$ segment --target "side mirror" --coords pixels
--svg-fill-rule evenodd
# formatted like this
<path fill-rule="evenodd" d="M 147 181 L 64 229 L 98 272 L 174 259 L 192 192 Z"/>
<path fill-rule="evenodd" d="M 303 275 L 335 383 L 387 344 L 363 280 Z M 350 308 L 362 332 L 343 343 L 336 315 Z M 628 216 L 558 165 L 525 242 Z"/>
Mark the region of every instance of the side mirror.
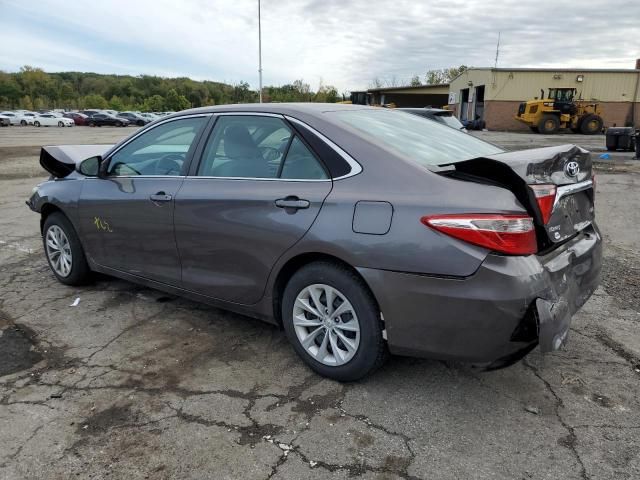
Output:
<path fill-rule="evenodd" d="M 102 156 L 95 156 L 86 159 L 79 163 L 77 167 L 77 170 L 80 174 L 91 177 L 101 177 L 101 172 Z"/>

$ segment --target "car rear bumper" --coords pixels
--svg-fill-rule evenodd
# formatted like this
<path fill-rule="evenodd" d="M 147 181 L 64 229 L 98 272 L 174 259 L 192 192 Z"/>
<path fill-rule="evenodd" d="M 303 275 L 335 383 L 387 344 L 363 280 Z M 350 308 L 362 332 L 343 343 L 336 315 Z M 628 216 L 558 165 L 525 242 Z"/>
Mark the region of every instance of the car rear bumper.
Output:
<path fill-rule="evenodd" d="M 489 255 L 474 275 L 463 279 L 437 277 L 363 268 L 358 269 L 374 293 L 384 317 L 390 351 L 397 354 L 478 362 L 510 363 L 509 359 L 518 359 L 539 344 L 542 352 L 559 349 L 567 340 L 571 317 L 588 299 L 598 286 L 601 267 L 601 237 L 597 227 L 589 227 L 575 238 L 546 255 L 524 257 Z"/>

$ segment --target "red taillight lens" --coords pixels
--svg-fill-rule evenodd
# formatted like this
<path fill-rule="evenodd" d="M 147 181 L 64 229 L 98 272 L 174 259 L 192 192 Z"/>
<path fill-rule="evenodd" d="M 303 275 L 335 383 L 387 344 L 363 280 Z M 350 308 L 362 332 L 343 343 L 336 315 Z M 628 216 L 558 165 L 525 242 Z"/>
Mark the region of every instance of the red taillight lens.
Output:
<path fill-rule="evenodd" d="M 540 210 L 542 215 L 543 223 L 546 225 L 551 217 L 556 196 L 556 185 L 532 185 L 530 186 L 534 193 Z"/>
<path fill-rule="evenodd" d="M 438 231 L 458 239 L 502 253 L 514 255 L 525 255 L 537 253 L 537 243 L 533 219 L 526 215 L 474 214 L 447 214 L 443 215 L 425 216 L 420 219 L 423 224 Z"/>

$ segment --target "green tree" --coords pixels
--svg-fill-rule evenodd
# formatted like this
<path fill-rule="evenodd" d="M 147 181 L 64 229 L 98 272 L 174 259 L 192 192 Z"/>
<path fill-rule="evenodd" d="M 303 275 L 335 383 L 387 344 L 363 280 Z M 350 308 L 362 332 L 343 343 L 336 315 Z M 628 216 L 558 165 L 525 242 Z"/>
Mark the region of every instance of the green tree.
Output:
<path fill-rule="evenodd" d="M 156 112 L 165 110 L 165 99 L 160 95 L 156 94 L 148 98 L 144 101 L 144 111 L 154 111 Z"/>
<path fill-rule="evenodd" d="M 19 104 L 20 109 L 29 110 L 33 110 L 34 106 L 31 97 L 32 96 L 26 95 L 20 99 Z"/>
<path fill-rule="evenodd" d="M 102 95 L 98 94 L 88 94 L 83 99 L 84 107 L 92 109 L 108 109 L 109 105 L 106 99 Z"/>
<path fill-rule="evenodd" d="M 165 100 L 166 105 L 169 110 L 178 111 L 190 108 L 190 104 L 187 98 L 183 95 L 178 94 L 176 90 L 172 88 L 167 93 Z"/>
<path fill-rule="evenodd" d="M 120 97 L 116 95 L 113 95 L 110 99 L 108 103 L 110 109 L 118 111 L 121 111 L 126 110 L 125 104 L 124 103 Z"/>
<path fill-rule="evenodd" d="M 415 75 L 411 78 L 410 82 L 410 86 L 416 87 L 417 86 L 421 86 L 422 84 L 419 75 Z"/>

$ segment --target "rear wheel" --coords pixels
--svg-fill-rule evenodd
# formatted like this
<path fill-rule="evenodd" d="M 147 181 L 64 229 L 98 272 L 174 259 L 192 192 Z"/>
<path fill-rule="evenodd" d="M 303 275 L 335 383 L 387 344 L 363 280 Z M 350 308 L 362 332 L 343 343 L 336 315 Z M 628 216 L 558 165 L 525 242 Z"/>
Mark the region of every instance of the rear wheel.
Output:
<path fill-rule="evenodd" d="M 547 114 L 543 116 L 538 125 L 538 129 L 540 133 L 545 134 L 554 134 L 559 130 L 560 124 L 558 117 L 554 115 Z"/>
<path fill-rule="evenodd" d="M 586 135 L 591 135 L 599 133 L 602 131 L 603 121 L 601 117 L 595 114 L 589 114 L 582 119 L 580 123 L 580 128 L 582 133 Z"/>
<path fill-rule="evenodd" d="M 381 366 L 386 358 L 387 350 L 382 335 L 382 326 L 376 302 L 364 282 L 351 270 L 343 266 L 329 262 L 316 262 L 303 267 L 293 275 L 285 288 L 282 305 L 283 326 L 290 342 L 303 361 L 319 374 L 340 381 L 355 381 L 371 373 Z"/>
<path fill-rule="evenodd" d="M 70 221 L 61 212 L 55 212 L 48 216 L 43 227 L 43 241 L 46 257 L 50 267 L 56 277 L 61 283 L 69 285 L 78 285 L 86 283 L 90 277 L 90 270 L 80 241 Z"/>
<path fill-rule="evenodd" d="M 91 121 L 89 121 L 88 124 L 88 126 L 93 127 L 97 126 L 96 125 L 95 122 Z"/>
<path fill-rule="evenodd" d="M 41 125 L 39 121 L 35 121 L 34 124 L 34 126 L 38 127 L 42 126 Z"/>

